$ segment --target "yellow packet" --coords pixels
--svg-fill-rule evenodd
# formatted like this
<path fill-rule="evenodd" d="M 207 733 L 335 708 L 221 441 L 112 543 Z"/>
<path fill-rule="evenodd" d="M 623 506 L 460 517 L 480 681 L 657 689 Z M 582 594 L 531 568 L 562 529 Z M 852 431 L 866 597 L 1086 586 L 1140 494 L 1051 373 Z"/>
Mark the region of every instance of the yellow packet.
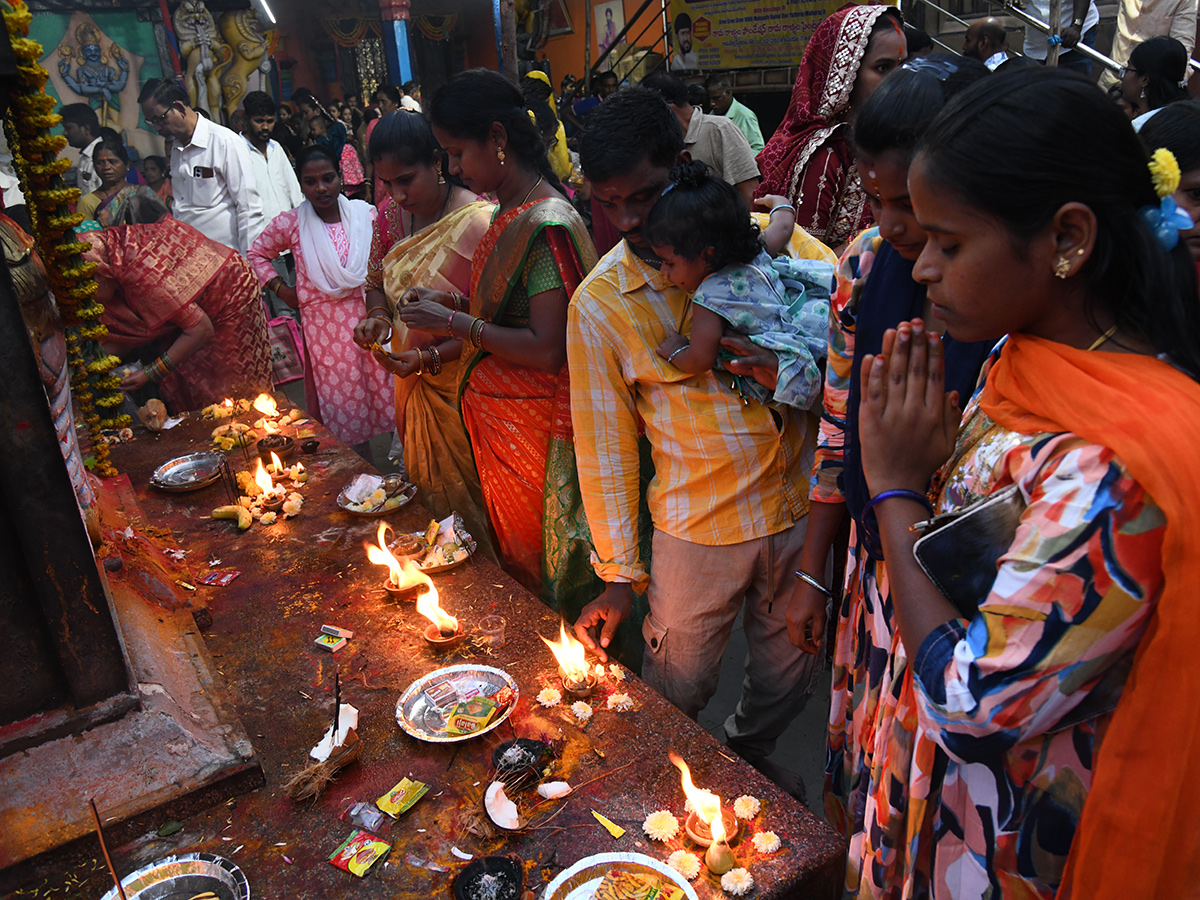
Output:
<path fill-rule="evenodd" d="M 412 807 L 430 789 L 427 784 L 405 778 L 375 802 L 378 809 L 393 818 L 397 818 Z"/>
<path fill-rule="evenodd" d="M 482 697 L 476 697 L 469 700 L 459 702 L 451 711 L 447 717 L 446 734 L 461 735 L 477 733 L 483 729 L 493 717 L 499 707 L 495 702 L 488 698 Z"/>

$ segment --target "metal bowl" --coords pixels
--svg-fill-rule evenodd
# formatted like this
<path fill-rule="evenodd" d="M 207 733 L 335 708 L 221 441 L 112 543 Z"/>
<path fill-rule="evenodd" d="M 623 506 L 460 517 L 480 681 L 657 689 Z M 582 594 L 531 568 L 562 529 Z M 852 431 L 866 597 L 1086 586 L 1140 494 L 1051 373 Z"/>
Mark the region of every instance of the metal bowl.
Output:
<path fill-rule="evenodd" d="M 210 890 L 221 900 L 251 900 L 248 882 L 241 870 L 231 861 L 209 853 L 198 852 L 177 855 L 165 858 L 136 871 L 121 880 L 127 900 L 185 900 Z M 114 886 L 100 900 L 116 900 L 118 893 Z"/>
<path fill-rule="evenodd" d="M 220 477 L 220 468 L 224 458 L 222 454 L 211 451 L 202 451 L 173 459 L 159 467 L 151 476 L 150 483 L 153 487 L 170 492 L 184 492 L 198 490 L 216 482 Z"/>

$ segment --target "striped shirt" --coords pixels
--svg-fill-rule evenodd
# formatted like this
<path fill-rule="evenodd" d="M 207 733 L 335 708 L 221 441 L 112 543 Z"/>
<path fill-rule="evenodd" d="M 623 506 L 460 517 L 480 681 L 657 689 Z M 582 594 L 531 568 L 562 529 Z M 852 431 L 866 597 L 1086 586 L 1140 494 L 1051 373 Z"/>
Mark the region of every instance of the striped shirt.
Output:
<path fill-rule="evenodd" d="M 745 406 L 731 387 L 729 373 L 712 371 L 692 376 L 670 365 L 654 351 L 671 329 L 690 332 L 690 304 L 686 294 L 655 269 L 636 257 L 623 240 L 602 259 L 573 296 L 568 313 L 567 341 L 576 458 L 584 504 L 593 538 L 593 566 L 602 580 L 645 586 L 649 577 L 638 550 L 639 461 L 638 438 L 640 423 L 650 443 L 655 472 L 646 496 L 655 528 L 679 539 L 708 546 L 730 545 L 784 531 L 807 512 L 806 476 L 812 462 L 807 417 L 802 411 L 783 410 L 779 427 L 768 408 L 754 401 Z M 828 249 L 798 228 L 790 249 L 795 256 L 836 261 Z"/>

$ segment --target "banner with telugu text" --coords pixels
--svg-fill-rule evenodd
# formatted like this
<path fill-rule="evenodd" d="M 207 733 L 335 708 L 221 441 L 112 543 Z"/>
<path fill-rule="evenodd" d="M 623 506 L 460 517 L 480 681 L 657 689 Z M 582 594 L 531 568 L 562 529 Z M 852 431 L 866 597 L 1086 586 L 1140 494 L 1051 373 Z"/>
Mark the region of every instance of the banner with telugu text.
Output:
<path fill-rule="evenodd" d="M 762 0 L 758 3 L 735 0 L 670 0 L 671 25 L 668 37 L 671 42 L 669 68 L 673 71 L 785 66 L 797 64 L 812 33 L 822 20 L 845 4 L 845 0 Z"/>

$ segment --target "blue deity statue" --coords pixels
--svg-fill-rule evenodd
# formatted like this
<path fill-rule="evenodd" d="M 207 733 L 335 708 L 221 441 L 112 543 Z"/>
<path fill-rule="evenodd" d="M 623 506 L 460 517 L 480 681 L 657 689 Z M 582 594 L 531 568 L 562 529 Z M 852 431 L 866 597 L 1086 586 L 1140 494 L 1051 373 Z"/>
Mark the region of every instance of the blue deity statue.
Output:
<path fill-rule="evenodd" d="M 100 45 L 100 34 L 93 24 L 86 22 L 77 27 L 75 35 L 78 48 L 78 61 L 72 74 L 72 62 L 74 55 L 70 47 L 64 44 L 60 49 L 59 72 L 69 88 L 90 102 L 96 97 L 99 101 L 99 118 L 102 125 L 108 125 L 109 110 L 114 104 L 115 98 L 127 85 L 130 70 L 129 63 L 118 46 L 113 42 L 108 49 L 117 67 L 109 65 Z"/>

